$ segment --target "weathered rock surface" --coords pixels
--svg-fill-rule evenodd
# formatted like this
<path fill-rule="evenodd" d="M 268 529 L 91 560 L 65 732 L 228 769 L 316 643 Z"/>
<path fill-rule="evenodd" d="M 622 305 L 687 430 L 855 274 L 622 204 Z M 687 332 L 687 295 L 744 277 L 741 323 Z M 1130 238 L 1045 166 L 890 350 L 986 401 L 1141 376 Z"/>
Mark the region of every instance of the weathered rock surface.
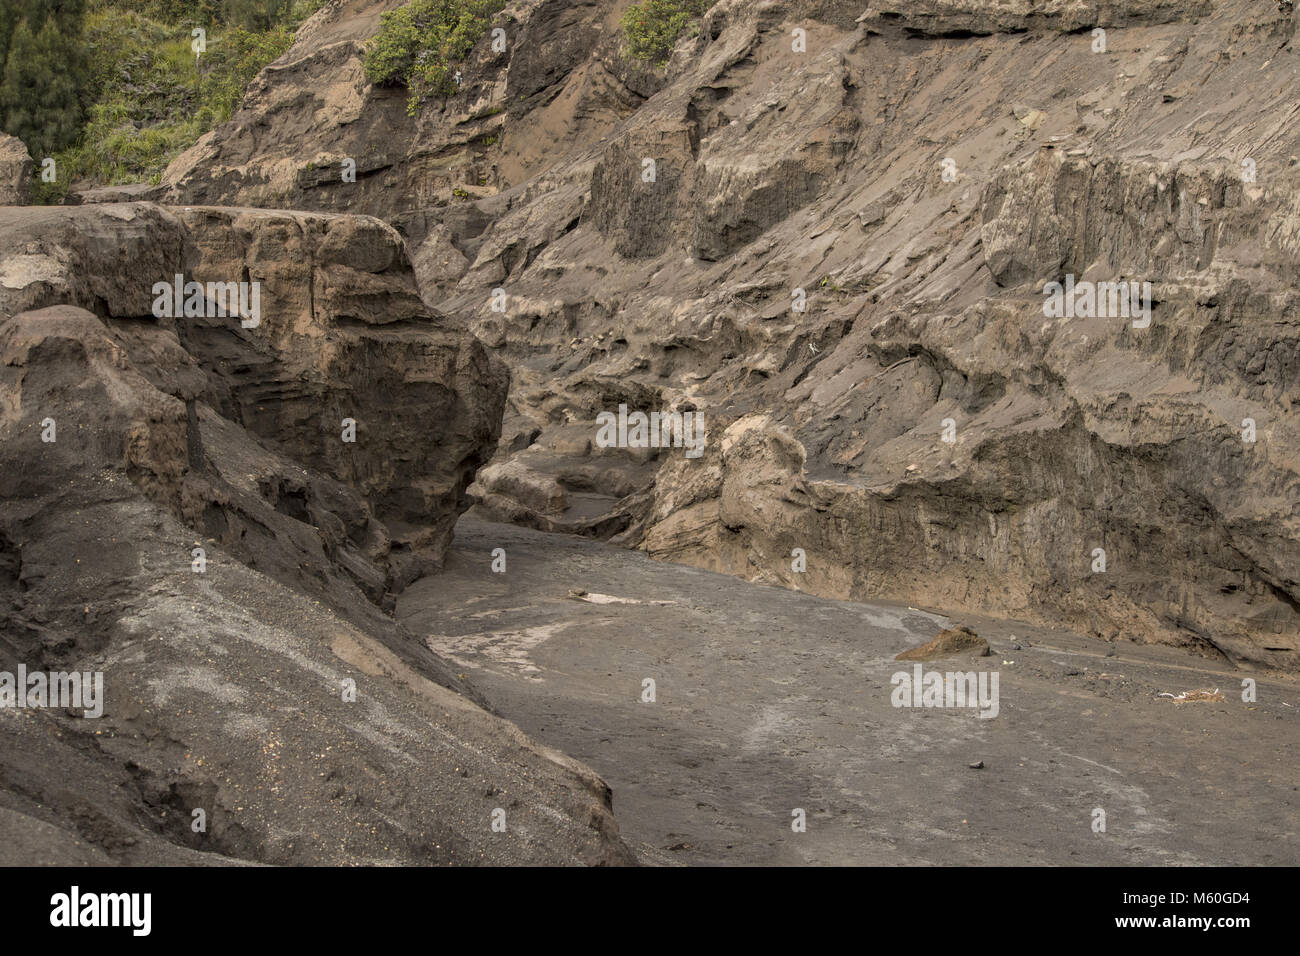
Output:
<path fill-rule="evenodd" d="M 858 20 L 874 30 L 902 29 L 906 34 L 937 38 L 979 36 L 1040 30 L 1071 32 L 1098 27 L 1105 28 L 1186 21 L 1209 13 L 1211 6 L 1209 0 L 1180 3 L 1169 0 L 1141 0 L 1118 2 L 1087 0 L 1012 0 L 1008 2 L 989 2 L 985 0 L 885 0 L 872 3 Z"/>
<path fill-rule="evenodd" d="M 11 314 L 58 302 L 73 303 L 138 331 L 141 319 L 170 331 L 202 371 L 190 399 L 196 399 L 310 471 L 355 489 L 375 518 L 399 526 L 401 532 L 349 528 L 349 537 L 372 552 L 397 586 L 440 561 L 456 518 L 469 505 L 464 491 L 496 443 L 507 381 L 503 366 L 457 323 L 424 307 L 400 238 L 391 227 L 368 217 L 193 207 L 172 209 L 141 203 L 25 210 L 0 220 L 0 237 L 12 252 L 0 262 L 0 309 Z M 172 284 L 176 275 L 201 283 L 257 282 L 260 290 L 259 325 L 248 328 L 228 314 L 153 319 L 155 281 Z M 316 503 L 301 487 L 290 493 L 308 510 Z M 347 420 L 355 425 L 355 441 L 343 440 Z"/>
<path fill-rule="evenodd" d="M 467 333 L 421 306 L 400 242 L 382 222 L 343 216 L 181 209 L 136 204 L 0 211 L 0 670 L 98 671 L 104 674 L 104 715 L 96 720 L 62 710 L 0 708 L 0 858 L 3 862 L 536 863 L 627 863 L 633 859 L 618 837 L 608 788 L 591 770 L 539 745 L 484 709 L 475 688 L 380 609 L 413 574 L 440 562 L 475 468 L 495 445 L 506 376 Z M 261 324 L 242 330 L 238 317 L 155 318 L 152 285 L 178 272 L 205 282 L 242 279 L 265 282 Z M 353 457 L 329 450 L 341 435 L 330 415 L 352 408 L 359 424 Z M 491 829 L 496 808 L 506 811 L 506 833 Z M 196 809 L 205 812 L 206 832 L 191 829 Z"/>
<path fill-rule="evenodd" d="M 26 147 L 19 138 L 0 133 L 0 205 L 24 205 L 31 200 L 31 181 L 34 165 Z"/>
<path fill-rule="evenodd" d="M 1272 4 L 898 2 L 871 7 L 832 0 L 716 3 L 658 77 L 627 68 L 617 53 L 616 9 L 562 2 L 516 3 L 501 14 L 512 40 L 507 54 L 478 50 L 461 93 L 382 135 L 374 131 L 390 94 L 349 81 L 358 53 L 384 4 L 357 1 L 328 6 L 285 58 L 264 73 L 239 114 L 168 173 L 176 200 L 260 203 L 273 180 L 305 206 L 364 210 L 394 222 L 412 248 L 425 299 L 449 314 L 472 316 L 475 333 L 512 368 L 512 385 L 497 462 L 479 484 L 488 513 L 538 527 L 610 536 L 657 556 L 831 596 L 886 599 L 1037 619 L 1103 638 L 1185 645 L 1239 664 L 1296 669 L 1300 659 L 1300 495 L 1296 278 L 1300 136 L 1280 120 L 1293 99 L 1295 19 Z M 625 462 L 591 446 L 595 415 L 623 402 L 646 411 L 690 407 L 705 414 L 710 440 L 702 459 L 652 449 Z M 1064 280 L 1151 282 L 1151 325 L 1135 329 L 1128 317 L 1058 318 L 1044 315 L 1044 284 Z M 370 148 L 391 163 L 364 182 L 289 186 L 289 156 L 364 154 Z M 322 88 L 365 104 L 347 124 L 309 123 Z M 572 42 L 545 45 L 562 21 Z"/>

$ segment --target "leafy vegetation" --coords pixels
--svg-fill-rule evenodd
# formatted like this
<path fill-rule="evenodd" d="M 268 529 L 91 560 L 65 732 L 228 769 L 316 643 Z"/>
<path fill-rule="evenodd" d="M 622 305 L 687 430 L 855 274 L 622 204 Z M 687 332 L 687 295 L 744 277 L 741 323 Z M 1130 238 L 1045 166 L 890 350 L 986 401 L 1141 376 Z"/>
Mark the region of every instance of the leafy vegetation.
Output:
<path fill-rule="evenodd" d="M 455 75 L 457 63 L 463 62 L 488 29 L 491 17 L 505 6 L 504 0 L 412 0 L 402 8 L 382 14 L 380 33 L 370 42 L 363 65 L 367 79 L 376 84 L 406 86 L 410 92 L 407 111 L 414 115 L 428 97 L 450 95 L 456 91 Z"/>
<path fill-rule="evenodd" d="M 622 18 L 621 25 L 625 38 L 625 52 L 633 58 L 661 67 L 666 64 L 679 38 L 684 34 L 695 35 L 700 27 L 695 21 L 711 6 L 713 0 L 643 0 L 627 9 Z"/>
<path fill-rule="evenodd" d="M 0 17 L 0 47 L 5 53 L 0 78 L 0 112 L 5 130 L 25 141 L 30 150 L 44 155 L 67 146 L 77 139 L 83 116 L 82 87 L 86 78 L 86 60 L 81 42 L 82 0 L 5 0 L 5 11 Z"/>
<path fill-rule="evenodd" d="M 324 0 L 0 0 L 0 49 L 4 66 L 0 87 L 0 127 L 24 140 L 38 165 L 47 156 L 56 160 L 57 182 L 35 182 L 36 201 L 58 202 L 73 183 L 112 184 L 158 181 L 169 162 L 211 128 L 231 118 L 256 72 L 289 49 L 297 25 L 323 4 Z M 206 31 L 206 49 L 196 56 L 191 31 L 198 26 Z M 57 23 L 58 36 L 43 36 L 50 21 Z M 72 64 L 51 78 L 51 64 Z M 32 20 L 42 23 L 37 33 L 32 32 Z"/>

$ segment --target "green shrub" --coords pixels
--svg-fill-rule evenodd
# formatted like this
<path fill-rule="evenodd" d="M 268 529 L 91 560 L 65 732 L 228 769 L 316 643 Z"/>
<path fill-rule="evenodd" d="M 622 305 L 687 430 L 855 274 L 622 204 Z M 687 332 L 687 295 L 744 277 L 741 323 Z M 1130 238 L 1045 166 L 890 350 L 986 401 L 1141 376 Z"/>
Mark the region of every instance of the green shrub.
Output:
<path fill-rule="evenodd" d="M 226 32 L 217 43 L 209 46 L 207 69 L 200 82 L 202 102 L 199 118 L 205 130 L 228 120 L 240 104 L 248 86 L 262 68 L 280 57 L 292 44 L 294 33 L 283 25 L 265 32 L 251 33 L 239 28 Z"/>
<path fill-rule="evenodd" d="M 679 38 L 688 31 L 698 31 L 698 24 L 693 22 L 712 5 L 713 0 L 645 0 L 626 9 L 620 23 L 626 40 L 625 52 L 633 58 L 662 67 L 666 64 Z"/>
<path fill-rule="evenodd" d="M 424 100 L 433 96 L 446 96 L 455 92 L 455 64 L 464 60 L 489 27 L 491 17 L 505 6 L 505 0 L 414 0 L 406 5 L 382 15 L 380 31 L 367 48 L 364 60 L 365 75 L 370 82 L 381 85 L 404 85 L 409 89 L 408 113 L 415 115 Z"/>
<path fill-rule="evenodd" d="M 222 11 L 227 25 L 249 32 L 264 32 L 284 23 L 291 6 L 288 0 L 224 0 Z"/>

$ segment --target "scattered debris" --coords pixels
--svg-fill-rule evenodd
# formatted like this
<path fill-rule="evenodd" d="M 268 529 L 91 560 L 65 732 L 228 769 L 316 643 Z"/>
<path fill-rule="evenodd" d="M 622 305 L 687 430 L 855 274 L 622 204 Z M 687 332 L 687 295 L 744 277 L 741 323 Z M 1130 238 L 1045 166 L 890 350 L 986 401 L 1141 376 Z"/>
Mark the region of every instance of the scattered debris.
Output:
<path fill-rule="evenodd" d="M 968 765 L 970 769 L 984 769 L 985 765 L 983 761 L 980 760 Z"/>
<path fill-rule="evenodd" d="M 669 605 L 675 602 L 664 600 L 645 601 L 637 599 L 626 598 L 595 592 L 577 589 L 570 589 L 567 596 L 571 599 L 600 605 L 615 604 L 634 604 Z"/>
<path fill-rule="evenodd" d="M 1177 695 L 1166 693 L 1158 694 L 1158 698 L 1170 699 L 1175 702 L 1222 702 L 1226 699 L 1220 692 L 1218 688 L 1212 691 L 1202 689 L 1187 691 Z"/>

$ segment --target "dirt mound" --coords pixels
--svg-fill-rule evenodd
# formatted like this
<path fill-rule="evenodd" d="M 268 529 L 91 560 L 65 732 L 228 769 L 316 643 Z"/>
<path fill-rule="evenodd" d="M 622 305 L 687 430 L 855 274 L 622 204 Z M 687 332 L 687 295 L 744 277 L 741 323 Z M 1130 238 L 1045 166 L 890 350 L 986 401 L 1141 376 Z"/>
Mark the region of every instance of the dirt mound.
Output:
<path fill-rule="evenodd" d="M 946 657 L 961 653 L 972 653 L 976 656 L 989 656 L 991 652 L 987 640 L 977 635 L 969 627 L 959 626 L 941 631 L 934 639 L 918 647 L 907 650 L 897 655 L 895 660 L 910 660 L 923 661 Z"/>

